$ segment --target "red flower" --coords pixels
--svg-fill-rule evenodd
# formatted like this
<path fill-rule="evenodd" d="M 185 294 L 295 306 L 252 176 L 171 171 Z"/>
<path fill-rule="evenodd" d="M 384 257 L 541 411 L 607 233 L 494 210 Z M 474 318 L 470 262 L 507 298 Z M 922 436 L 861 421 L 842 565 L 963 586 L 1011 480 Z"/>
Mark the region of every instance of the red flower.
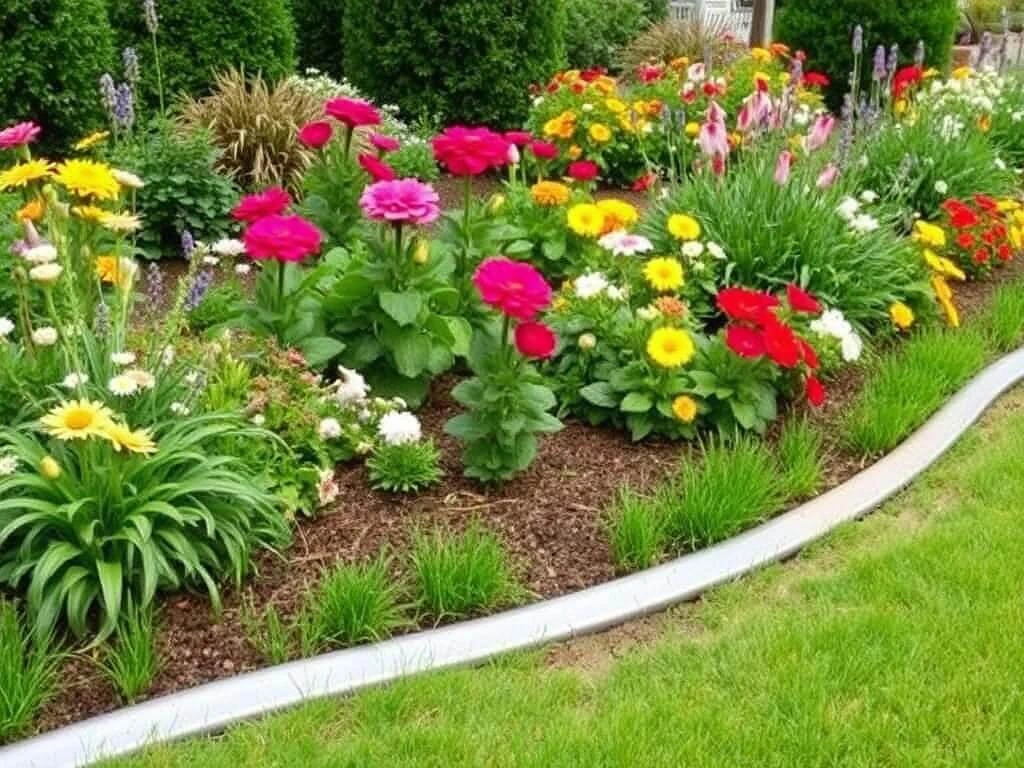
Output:
<path fill-rule="evenodd" d="M 518 147 L 523 147 L 529 144 L 533 139 L 532 135 L 528 132 L 524 131 L 507 131 L 504 135 L 505 139 L 512 144 Z"/>
<path fill-rule="evenodd" d="M 787 297 L 787 301 L 791 309 L 796 312 L 811 314 L 819 314 L 822 310 L 821 305 L 814 297 L 794 284 L 790 283 L 786 287 Z"/>
<path fill-rule="evenodd" d="M 638 177 L 633 183 L 631 188 L 634 191 L 640 192 L 649 190 L 652 185 L 657 181 L 658 175 L 652 172 L 648 172 Z"/>
<path fill-rule="evenodd" d="M 506 138 L 486 128 L 469 128 L 461 126 L 454 126 L 447 129 L 432 140 L 435 158 L 448 168 L 449 172 L 457 176 L 472 176 L 479 175 L 491 169 L 503 167 L 509 162 L 509 143 Z"/>
<path fill-rule="evenodd" d="M 375 133 L 370 137 L 371 145 L 382 153 L 392 152 L 400 149 L 400 142 L 394 138 L 383 134 Z"/>
<path fill-rule="evenodd" d="M 306 124 L 298 133 L 298 140 L 306 146 L 314 149 L 318 149 L 324 146 L 331 140 L 333 133 L 333 125 L 328 121 L 314 121 Z"/>
<path fill-rule="evenodd" d="M 830 79 L 826 74 L 818 72 L 813 71 L 804 73 L 802 81 L 804 85 L 811 87 L 819 87 L 824 88 L 830 86 Z"/>
<path fill-rule="evenodd" d="M 916 66 L 909 66 L 898 70 L 894 76 L 892 86 L 893 98 L 901 98 L 909 87 L 920 82 L 923 77 L 923 72 L 921 68 Z"/>
<path fill-rule="evenodd" d="M 291 197 L 281 187 L 270 187 L 260 193 L 245 196 L 231 212 L 233 217 L 238 221 L 255 222 L 266 217 L 283 213 L 292 203 Z"/>
<path fill-rule="evenodd" d="M 787 368 L 796 367 L 802 359 L 801 347 L 795 334 L 789 326 L 777 321 L 769 322 L 764 326 L 763 335 L 767 355 L 778 365 Z"/>
<path fill-rule="evenodd" d="M 559 83 L 552 81 L 547 87 L 547 92 L 552 93 L 557 92 L 560 87 Z"/>
<path fill-rule="evenodd" d="M 350 128 L 380 124 L 381 120 L 379 112 L 372 104 L 367 101 L 342 97 L 330 100 L 325 105 L 325 114 L 338 120 Z"/>
<path fill-rule="evenodd" d="M 957 236 L 956 241 L 958 246 L 964 250 L 968 250 L 974 247 L 975 241 L 974 235 L 968 232 L 964 232 Z"/>
<path fill-rule="evenodd" d="M 397 178 L 395 170 L 387 163 L 371 154 L 363 153 L 358 156 L 358 161 L 361 167 L 372 177 L 375 182 L 384 181 L 391 181 Z"/>
<path fill-rule="evenodd" d="M 516 326 L 514 334 L 515 345 L 520 354 L 527 358 L 547 359 L 551 357 L 556 347 L 556 336 L 550 327 L 540 322 L 525 322 Z"/>
<path fill-rule="evenodd" d="M 554 143 L 536 140 L 529 143 L 529 148 L 535 157 L 539 159 L 548 160 L 556 158 L 559 152 L 558 148 Z"/>
<path fill-rule="evenodd" d="M 599 173 L 599 169 L 596 163 L 589 161 L 577 161 L 570 164 L 567 171 L 568 175 L 574 180 L 582 182 L 588 182 L 597 178 Z"/>
<path fill-rule="evenodd" d="M 826 392 L 820 380 L 814 376 L 809 376 L 806 381 L 805 388 L 806 396 L 810 404 L 815 407 L 819 407 L 824 404 L 826 397 Z"/>
<path fill-rule="evenodd" d="M 1004 243 L 997 248 L 997 257 L 1003 261 L 1008 261 L 1012 259 L 1013 255 L 1012 248 L 1008 244 Z"/>
<path fill-rule="evenodd" d="M 730 325 L 726 330 L 725 341 L 730 350 L 741 357 L 750 358 L 760 357 L 766 353 L 765 340 L 760 332 L 744 326 Z"/>
<path fill-rule="evenodd" d="M 249 226 L 243 236 L 246 251 L 251 258 L 259 260 L 272 259 L 284 262 L 298 262 L 319 251 L 322 243 L 322 236 L 318 229 L 309 222 L 297 215 L 271 215 L 262 218 Z"/>
<path fill-rule="evenodd" d="M 474 274 L 473 280 L 484 302 L 498 309 L 507 316 L 521 320 L 533 320 L 538 313 L 550 305 L 552 294 L 551 288 L 540 273 L 530 264 L 503 258 L 489 258 L 480 265 Z"/>
<path fill-rule="evenodd" d="M 991 245 L 995 244 L 996 240 L 996 233 L 990 229 L 985 231 L 982 235 L 982 239 L 986 244 Z"/>
<path fill-rule="evenodd" d="M 817 354 L 811 345 L 803 339 L 798 337 L 797 340 L 803 361 L 811 370 L 817 370 L 820 364 Z"/>
<path fill-rule="evenodd" d="M 988 262 L 991 254 L 987 248 L 982 247 L 978 249 L 975 253 L 973 257 L 974 261 L 979 264 L 984 264 Z"/>
<path fill-rule="evenodd" d="M 711 81 L 705 81 L 702 87 L 703 92 L 706 96 L 710 97 L 714 96 L 718 93 L 718 89 L 716 85 Z"/>
<path fill-rule="evenodd" d="M 607 69 L 604 67 L 593 67 L 580 72 L 580 79 L 589 83 L 598 79 L 607 73 Z"/>
<path fill-rule="evenodd" d="M 976 204 L 983 209 L 992 213 L 998 212 L 998 205 L 997 201 L 990 197 L 982 194 L 977 194 L 973 196 Z"/>
<path fill-rule="evenodd" d="M 731 287 L 719 291 L 716 300 L 719 309 L 729 318 L 735 320 L 746 321 L 762 324 L 772 317 L 771 311 L 779 305 L 779 300 L 770 294 L 737 287 Z"/>
<path fill-rule="evenodd" d="M 647 84 L 660 80 L 664 74 L 664 70 L 660 67 L 648 64 L 644 64 L 639 67 L 637 73 L 641 82 Z"/>
<path fill-rule="evenodd" d="M 965 205 L 956 201 L 951 201 L 946 210 L 950 217 L 951 226 L 957 229 L 965 229 L 973 227 L 979 224 L 979 219 L 976 213 L 972 209 Z"/>

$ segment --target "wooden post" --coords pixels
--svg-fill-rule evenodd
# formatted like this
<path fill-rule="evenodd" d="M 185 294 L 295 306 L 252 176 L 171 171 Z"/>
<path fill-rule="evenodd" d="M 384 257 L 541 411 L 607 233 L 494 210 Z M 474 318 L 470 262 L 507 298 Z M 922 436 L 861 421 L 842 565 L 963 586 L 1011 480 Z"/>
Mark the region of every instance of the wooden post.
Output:
<path fill-rule="evenodd" d="M 752 15 L 751 33 L 749 42 L 752 47 L 760 47 L 767 46 L 772 40 L 772 31 L 774 15 L 775 0 L 754 0 Z"/>

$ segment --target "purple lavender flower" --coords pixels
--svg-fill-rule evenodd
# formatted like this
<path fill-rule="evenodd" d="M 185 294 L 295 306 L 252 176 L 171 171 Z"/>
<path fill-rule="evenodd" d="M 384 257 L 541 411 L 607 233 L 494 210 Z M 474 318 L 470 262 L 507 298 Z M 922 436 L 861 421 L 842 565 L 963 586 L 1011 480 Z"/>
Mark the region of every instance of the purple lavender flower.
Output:
<path fill-rule="evenodd" d="M 873 60 L 873 70 L 872 77 L 874 81 L 879 82 L 886 78 L 886 54 L 884 46 L 880 45 L 876 48 Z"/>
<path fill-rule="evenodd" d="M 112 121 L 114 120 L 114 112 L 117 101 L 117 90 L 112 76 L 108 73 L 105 73 L 100 77 L 99 84 L 103 105 Z"/>
<path fill-rule="evenodd" d="M 142 0 L 143 9 L 146 27 L 151 35 L 155 35 L 158 31 L 159 21 L 155 0 Z"/>
<path fill-rule="evenodd" d="M 96 336 L 101 337 L 107 336 L 110 330 L 110 313 L 109 308 L 106 303 L 100 302 L 96 307 L 93 322 L 93 328 Z"/>
<path fill-rule="evenodd" d="M 203 270 L 197 274 L 187 293 L 184 306 L 186 312 L 190 312 L 197 308 L 213 282 L 213 272 L 210 270 Z"/>
<path fill-rule="evenodd" d="M 859 56 L 863 53 L 863 27 L 859 24 L 855 26 L 852 39 L 852 50 L 855 56 Z"/>
<path fill-rule="evenodd" d="M 150 262 L 147 268 L 146 275 L 146 287 L 147 303 L 150 308 L 154 309 L 163 306 L 165 294 L 165 285 L 163 272 L 156 262 Z"/>
<path fill-rule="evenodd" d="M 186 261 L 191 261 L 193 255 L 196 249 L 196 246 L 194 238 L 191 232 L 186 230 L 181 233 L 181 242 L 182 254 Z"/>
<path fill-rule="evenodd" d="M 925 44 L 923 40 L 919 40 L 916 47 L 914 57 L 914 65 L 919 68 L 923 67 L 925 59 Z"/>
<path fill-rule="evenodd" d="M 130 130 L 133 126 L 135 117 L 134 108 L 134 96 L 131 87 L 126 83 L 122 83 L 118 85 L 116 92 L 116 98 L 113 112 L 114 120 L 116 127 L 121 130 Z"/>
<path fill-rule="evenodd" d="M 126 47 L 122 53 L 122 59 L 125 79 L 129 84 L 134 85 L 138 83 L 140 78 L 139 60 L 135 49 L 131 47 Z"/>
<path fill-rule="evenodd" d="M 899 64 L 899 59 L 900 49 L 898 43 L 893 43 L 889 51 L 888 58 L 886 62 L 886 73 L 888 77 L 892 77 L 895 73 Z"/>

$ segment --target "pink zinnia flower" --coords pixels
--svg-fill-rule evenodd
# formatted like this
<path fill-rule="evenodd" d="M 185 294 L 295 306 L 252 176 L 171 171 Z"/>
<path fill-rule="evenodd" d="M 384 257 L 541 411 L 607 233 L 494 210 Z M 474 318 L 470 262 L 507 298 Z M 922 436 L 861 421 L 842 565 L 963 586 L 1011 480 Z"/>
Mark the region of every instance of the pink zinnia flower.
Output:
<path fill-rule="evenodd" d="M 484 302 L 498 309 L 507 316 L 526 321 L 533 320 L 538 313 L 550 305 L 553 291 L 541 274 L 530 264 L 497 257 L 488 259 L 481 264 L 475 272 L 473 280 Z"/>
<path fill-rule="evenodd" d="M 784 185 L 788 180 L 790 175 L 793 158 L 793 154 L 788 150 L 783 150 L 779 155 L 777 161 L 774 177 L 775 182 L 780 185 Z"/>
<path fill-rule="evenodd" d="M 558 147 L 554 143 L 536 140 L 529 143 L 529 148 L 535 157 L 539 159 L 548 160 L 556 158 L 559 153 Z"/>
<path fill-rule="evenodd" d="M 280 215 L 274 214 L 262 218 L 250 225 L 243 235 L 246 252 L 254 259 L 260 260 L 271 259 L 284 262 L 298 262 L 319 251 L 322 244 L 322 236 L 319 230 L 308 221 L 297 215 Z"/>
<path fill-rule="evenodd" d="M 22 122 L 8 127 L 0 131 L 0 149 L 12 149 L 33 142 L 38 136 L 41 130 L 39 126 L 33 122 Z"/>
<path fill-rule="evenodd" d="M 288 193 L 279 187 L 270 187 L 262 192 L 244 197 L 232 211 L 232 216 L 238 221 L 254 222 L 268 216 L 281 214 L 291 205 L 292 201 Z"/>
<path fill-rule="evenodd" d="M 358 161 L 360 165 L 376 182 L 383 181 L 391 181 L 397 178 L 395 170 L 387 163 L 372 154 L 365 153 L 358 155 Z"/>
<path fill-rule="evenodd" d="M 378 110 L 370 103 L 366 101 L 341 97 L 330 100 L 325 104 L 325 114 L 338 120 L 350 128 L 380 124 L 381 120 Z"/>
<path fill-rule="evenodd" d="M 524 131 L 508 131 L 503 134 L 505 139 L 512 144 L 518 147 L 523 147 L 529 144 L 533 139 L 532 135 L 528 132 Z"/>
<path fill-rule="evenodd" d="M 806 147 L 808 151 L 814 151 L 820 148 L 826 144 L 833 129 L 835 124 L 835 118 L 829 114 L 825 114 L 817 117 L 806 140 Z"/>
<path fill-rule="evenodd" d="M 599 168 L 596 163 L 589 161 L 578 161 L 571 163 L 568 167 L 567 172 L 570 178 L 577 181 L 584 182 L 588 182 L 597 178 L 599 173 Z"/>
<path fill-rule="evenodd" d="M 447 129 L 432 140 L 435 158 L 455 176 L 472 176 L 481 174 L 490 169 L 504 167 L 509 161 L 509 141 L 502 136 L 486 128 L 469 128 L 461 126 L 455 126 Z"/>
<path fill-rule="evenodd" d="M 400 143 L 397 139 L 383 134 L 376 133 L 371 136 L 370 140 L 373 147 L 382 153 L 392 152 L 400 149 Z"/>
<path fill-rule="evenodd" d="M 333 134 L 333 125 L 328 121 L 314 121 L 306 124 L 298 133 L 298 140 L 306 146 L 315 149 L 323 148 L 331 139 Z"/>
<path fill-rule="evenodd" d="M 555 334 L 549 326 L 540 322 L 525 322 L 516 326 L 514 333 L 515 345 L 520 354 L 525 357 L 539 359 L 549 359 L 555 351 L 557 340 Z"/>
<path fill-rule="evenodd" d="M 366 187 L 359 202 L 365 214 L 370 220 L 400 224 L 407 223 L 417 225 L 430 224 L 440 216 L 439 197 L 431 185 L 410 178 L 390 181 L 381 181 Z"/>

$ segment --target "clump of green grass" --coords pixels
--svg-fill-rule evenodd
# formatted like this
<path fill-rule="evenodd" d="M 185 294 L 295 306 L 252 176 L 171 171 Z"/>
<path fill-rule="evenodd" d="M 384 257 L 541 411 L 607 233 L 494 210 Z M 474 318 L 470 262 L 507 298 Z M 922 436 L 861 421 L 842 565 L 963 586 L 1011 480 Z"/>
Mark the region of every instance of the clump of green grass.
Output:
<path fill-rule="evenodd" d="M 711 442 L 705 448 L 703 460 L 696 464 L 684 457 L 679 474 L 670 491 L 674 498 L 667 500 L 667 534 L 672 541 L 687 549 L 698 549 L 726 539 L 762 520 L 781 505 L 784 499 L 783 485 L 773 458 L 762 442 L 749 437 L 741 437 L 729 443 L 722 441 Z"/>
<path fill-rule="evenodd" d="M 666 510 L 663 491 L 649 497 L 624 487 L 619 493 L 608 515 L 607 530 L 611 552 L 616 565 L 620 571 L 633 571 L 645 569 L 658 561 L 665 554 L 666 540 Z"/>
<path fill-rule="evenodd" d="M 0 599 L 0 743 L 6 743 L 26 733 L 41 707 L 55 692 L 58 672 L 65 655 L 54 648 L 51 636 L 40 636 L 26 626 L 13 603 Z"/>
<path fill-rule="evenodd" d="M 496 535 L 486 530 L 477 522 L 473 522 L 460 535 L 438 529 L 428 533 L 421 531 L 414 531 L 409 559 L 414 580 L 417 603 L 421 610 L 438 621 L 448 618 L 459 618 L 496 608 L 517 598 L 521 591 L 512 573 L 507 553 Z"/>
<path fill-rule="evenodd" d="M 1003 283 L 994 293 L 983 323 L 984 333 L 989 344 L 994 351 L 1006 353 L 1016 349 L 1024 338 L 1024 282 Z"/>
<path fill-rule="evenodd" d="M 251 599 L 242 603 L 240 619 L 249 644 L 267 661 L 273 664 L 282 664 L 294 657 L 296 628 L 294 623 L 286 620 L 274 604 L 267 605 L 262 612 L 257 610 Z"/>
<path fill-rule="evenodd" d="M 776 447 L 776 454 L 780 474 L 781 490 L 785 498 L 789 500 L 808 497 L 817 492 L 821 485 L 823 472 L 822 439 L 821 432 L 805 418 L 798 419 L 794 418 L 784 422 Z"/>
<path fill-rule="evenodd" d="M 963 328 L 951 330 L 935 328 L 918 334 L 892 355 L 882 358 L 867 380 L 863 390 L 849 411 L 842 425 L 843 439 L 852 450 L 871 455 L 892 449 L 939 407 L 943 401 L 983 366 L 987 355 L 986 338 L 975 328 Z"/>
<path fill-rule="evenodd" d="M 155 643 L 154 622 L 152 609 L 131 609 L 117 627 L 113 642 L 108 645 L 99 663 L 100 668 L 113 685 L 124 702 L 131 703 L 148 690 L 156 676 L 159 666 L 159 658 Z"/>

